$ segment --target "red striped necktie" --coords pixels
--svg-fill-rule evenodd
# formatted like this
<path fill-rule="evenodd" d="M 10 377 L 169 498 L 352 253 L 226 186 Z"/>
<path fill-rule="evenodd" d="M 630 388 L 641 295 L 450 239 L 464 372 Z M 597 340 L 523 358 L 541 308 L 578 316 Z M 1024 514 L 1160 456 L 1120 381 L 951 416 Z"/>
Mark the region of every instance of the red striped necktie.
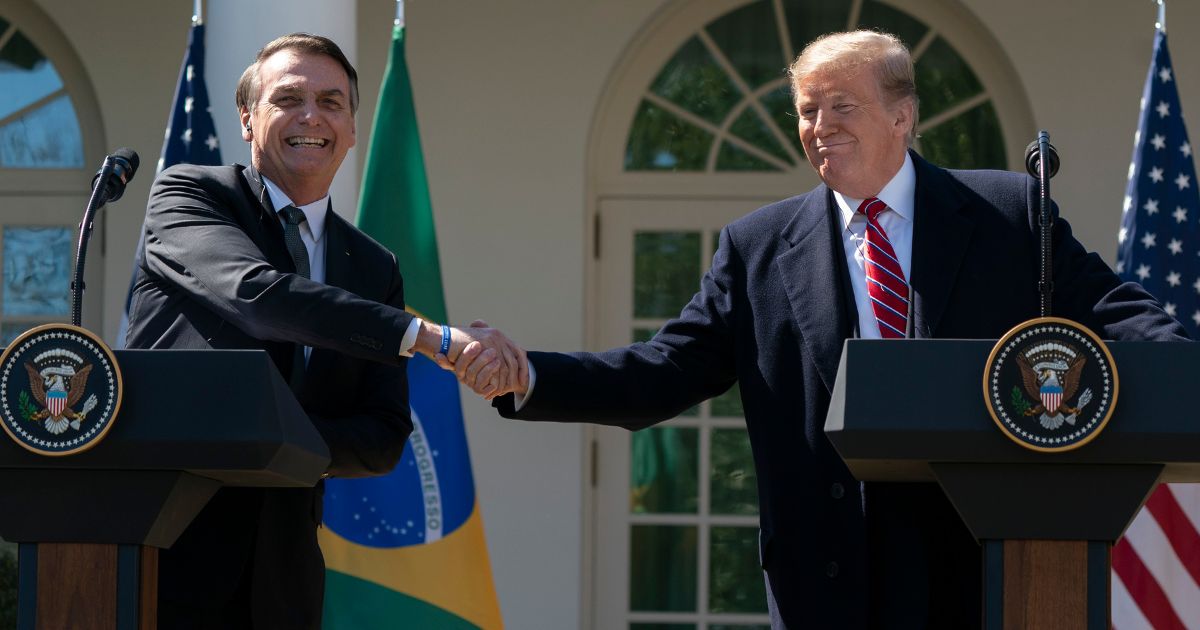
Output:
<path fill-rule="evenodd" d="M 879 215 L 889 210 L 885 203 L 873 197 L 863 201 L 857 212 L 866 215 L 868 226 L 865 236 L 865 266 L 868 294 L 881 336 L 885 339 L 904 338 L 907 330 L 909 289 L 903 271 L 885 231 L 878 221 Z"/>

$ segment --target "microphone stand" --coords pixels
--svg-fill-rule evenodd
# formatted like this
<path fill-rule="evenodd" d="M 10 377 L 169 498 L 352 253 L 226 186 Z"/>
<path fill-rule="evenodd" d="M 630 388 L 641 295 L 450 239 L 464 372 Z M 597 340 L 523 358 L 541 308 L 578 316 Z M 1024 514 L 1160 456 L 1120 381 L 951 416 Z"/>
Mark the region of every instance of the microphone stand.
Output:
<path fill-rule="evenodd" d="M 1040 300 L 1040 317 L 1047 317 L 1051 315 L 1051 302 L 1053 289 L 1052 248 L 1052 234 L 1053 218 L 1051 210 L 1051 202 L 1049 180 L 1052 175 L 1049 171 L 1051 159 L 1051 151 L 1048 132 L 1043 130 L 1039 132 L 1037 143 L 1039 154 L 1038 178 L 1040 187 L 1040 212 L 1039 217 L 1040 239 L 1040 280 L 1039 284 Z"/>
<path fill-rule="evenodd" d="M 76 261 L 71 289 L 72 295 L 71 324 L 81 327 L 82 296 L 85 288 L 83 276 L 87 247 L 93 228 L 94 216 L 107 201 L 107 183 L 115 168 L 115 158 L 111 155 L 106 157 L 90 198 L 80 225 L 76 254 Z"/>

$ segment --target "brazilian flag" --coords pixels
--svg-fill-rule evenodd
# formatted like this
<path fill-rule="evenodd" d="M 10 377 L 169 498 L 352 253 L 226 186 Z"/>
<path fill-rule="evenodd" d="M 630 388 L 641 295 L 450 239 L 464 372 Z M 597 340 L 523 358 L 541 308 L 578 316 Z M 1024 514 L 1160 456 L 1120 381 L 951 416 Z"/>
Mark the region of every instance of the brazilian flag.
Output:
<path fill-rule="evenodd" d="M 414 430 L 400 463 L 391 474 L 374 478 L 329 480 L 326 487 L 324 525 L 319 534 L 327 568 L 323 627 L 327 630 L 380 630 L 396 628 L 497 629 L 502 627 L 473 480 L 457 382 L 452 374 L 419 354 L 409 361 L 410 404 Z M 405 55 L 405 29 L 398 18 L 372 132 L 356 225 L 395 253 L 405 280 L 406 301 L 410 311 L 431 322 L 448 322 L 443 293 L 436 236 Z"/>

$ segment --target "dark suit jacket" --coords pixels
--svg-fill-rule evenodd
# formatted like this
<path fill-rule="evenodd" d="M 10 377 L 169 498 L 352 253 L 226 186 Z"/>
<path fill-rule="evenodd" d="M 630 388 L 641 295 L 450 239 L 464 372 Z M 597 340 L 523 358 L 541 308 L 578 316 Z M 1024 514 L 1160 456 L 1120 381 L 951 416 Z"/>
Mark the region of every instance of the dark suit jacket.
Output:
<path fill-rule="evenodd" d="M 258 174 L 251 168 L 182 166 L 165 169 L 152 186 L 145 223 L 144 248 L 137 259 L 128 335 L 129 348 L 266 349 L 285 378 L 290 375 L 296 343 L 314 347 L 297 398 L 330 448 L 331 475 L 360 476 L 387 473 L 398 461 L 411 428 L 404 361 L 397 351 L 412 316 L 404 312 L 402 280 L 393 254 L 330 211 L 326 222 L 326 283 L 318 283 L 296 275 L 276 215 Z M 259 628 L 319 628 L 325 567 L 316 541 L 322 483 L 317 489 L 221 489 L 172 548 L 160 555 L 160 628 L 217 628 Z"/>
<path fill-rule="evenodd" d="M 852 333 L 855 314 L 833 193 L 823 185 L 806 194 L 769 205 L 727 226 L 699 291 L 681 313 L 648 342 L 599 353 L 529 353 L 538 377 L 531 399 L 519 413 L 513 413 L 511 395 L 495 401 L 503 415 L 525 419 L 587 421 L 638 429 L 662 421 L 739 383 L 759 483 L 761 559 L 773 597 L 773 625 L 778 628 L 977 628 L 980 620 L 980 549 L 937 487 L 931 484 L 861 484 L 854 480 L 822 432 L 843 342 Z M 911 280 L 913 327 L 917 338 L 999 338 L 1015 324 L 1038 315 L 1036 213 L 1038 193 L 1034 179 L 1005 171 L 943 171 L 913 154 L 917 177 Z M 1136 284 L 1122 283 L 1096 255 L 1087 253 L 1060 219 L 1054 228 L 1054 315 L 1075 319 L 1108 339 L 1185 339 L 1186 333 Z"/>

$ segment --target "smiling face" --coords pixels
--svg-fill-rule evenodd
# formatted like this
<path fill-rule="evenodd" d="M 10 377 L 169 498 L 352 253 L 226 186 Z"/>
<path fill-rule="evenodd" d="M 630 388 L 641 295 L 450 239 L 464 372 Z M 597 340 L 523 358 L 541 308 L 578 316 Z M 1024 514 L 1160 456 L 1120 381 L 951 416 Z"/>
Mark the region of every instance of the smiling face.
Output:
<path fill-rule="evenodd" d="M 240 111 L 244 139 L 251 143 L 252 164 L 298 205 L 310 203 L 326 195 L 337 171 L 350 148 L 355 145 L 355 126 L 350 100 L 350 83 L 346 72 L 336 60 L 328 56 L 284 49 L 263 60 L 258 69 L 258 95 L 251 107 Z"/>
<path fill-rule="evenodd" d="M 894 103 L 886 103 L 871 65 L 864 65 L 848 70 L 817 71 L 808 75 L 797 85 L 795 98 L 799 120 L 799 135 L 807 157 L 822 179 L 830 188 L 852 198 L 863 199 L 877 195 L 899 170 L 903 163 L 908 144 L 907 138 L 914 119 L 914 103 L 905 97 Z"/>

